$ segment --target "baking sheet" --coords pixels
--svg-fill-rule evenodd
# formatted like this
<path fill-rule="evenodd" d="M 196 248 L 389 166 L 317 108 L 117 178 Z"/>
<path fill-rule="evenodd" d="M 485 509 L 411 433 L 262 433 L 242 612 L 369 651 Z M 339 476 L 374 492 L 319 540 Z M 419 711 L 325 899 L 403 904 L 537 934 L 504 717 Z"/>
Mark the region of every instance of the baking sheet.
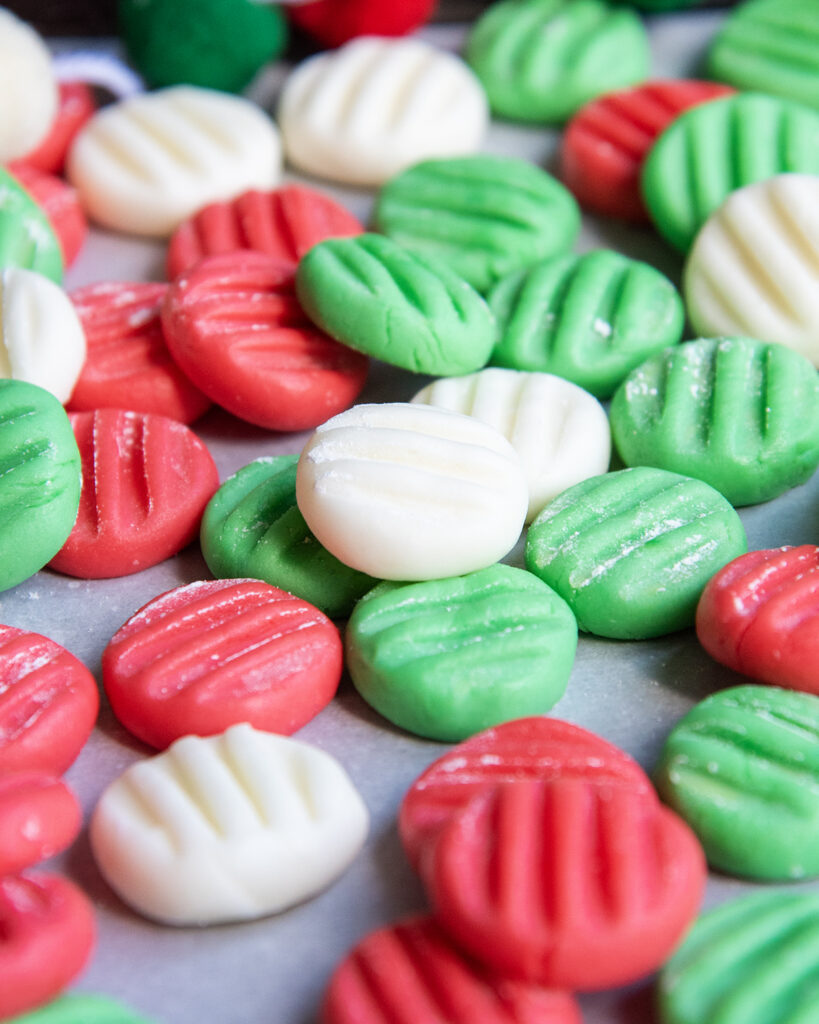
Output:
<path fill-rule="evenodd" d="M 99 931 L 97 954 L 74 988 L 108 994 L 164 1024 L 312 1024 L 328 975 L 350 947 L 367 932 L 425 907 L 423 893 L 403 857 L 394 822 L 399 801 L 414 777 L 447 747 L 402 733 L 371 712 L 345 678 L 337 699 L 297 736 L 334 754 L 350 773 L 371 810 L 371 832 L 366 847 L 342 879 L 317 898 L 286 913 L 249 924 L 198 929 L 170 929 L 143 920 L 119 902 L 96 871 L 84 831 L 71 850 L 48 865 L 77 881 L 95 902 Z M 691 705 L 713 691 L 745 680 L 716 664 L 700 649 L 691 630 L 638 644 L 582 637 L 568 690 L 552 713 L 590 729 L 621 746 L 650 770 L 669 730 Z M 109 637 L 142 604 L 168 588 L 210 576 L 196 547 L 156 567 L 125 579 L 83 582 L 45 571 L 0 597 L 0 621 L 52 636 L 83 660 L 100 679 L 100 655 Z M 122 730 L 104 703 L 97 729 L 68 776 L 88 816 L 103 788 L 130 764 L 152 752 Z M 69 289 L 101 279 L 162 279 L 164 246 L 96 231 L 65 283 Z M 771 503 L 741 511 L 751 548 L 817 542 L 818 477 Z M 223 479 L 258 456 L 299 451 L 307 435 L 274 435 L 214 410 L 195 425 L 213 454 Z M 656 76 L 692 75 L 723 13 L 659 15 L 649 20 Z M 609 246 L 648 260 L 678 281 L 682 262 L 651 231 L 586 218 L 579 249 Z M 586 1024 L 648 1024 L 653 1020 L 651 982 L 580 998 Z M 496 123 L 484 149 L 521 156 L 552 169 L 557 132 Z M 361 401 L 408 400 L 427 380 L 375 363 Z M 712 874 L 705 903 L 710 906 L 758 887 Z M 372 193 L 319 184 L 365 219 L 372 203 Z M 465 30 L 456 26 L 433 26 L 421 34 L 436 44 L 458 48 Z M 257 80 L 253 94 L 269 104 L 282 78 L 280 69 Z"/>

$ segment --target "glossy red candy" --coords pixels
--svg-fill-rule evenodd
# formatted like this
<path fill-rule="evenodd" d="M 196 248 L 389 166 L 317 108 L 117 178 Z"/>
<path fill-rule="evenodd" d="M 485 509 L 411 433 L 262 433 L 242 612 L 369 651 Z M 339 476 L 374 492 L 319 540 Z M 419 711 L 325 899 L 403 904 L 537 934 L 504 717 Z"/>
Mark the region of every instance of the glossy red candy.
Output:
<path fill-rule="evenodd" d="M 696 614 L 696 630 L 700 642 L 712 657 L 734 670 L 759 681 L 819 695 L 819 546 L 805 545 L 750 552 L 730 562 L 711 579 L 701 595 Z"/>
<path fill-rule="evenodd" d="M 650 781 L 642 769 L 628 754 L 587 730 L 555 718 L 534 717 L 510 721 L 482 732 L 459 744 L 431 764 L 412 785 L 405 796 L 399 811 L 399 830 L 404 847 L 411 862 L 418 867 L 424 849 L 430 847 L 447 821 L 473 798 L 500 783 L 531 779 L 596 778 L 630 785 L 643 792 L 653 792 Z"/>
<path fill-rule="evenodd" d="M 12 169 L 13 175 L 44 212 L 60 244 L 64 266 L 68 267 L 73 263 L 79 253 L 87 234 L 88 224 L 75 189 L 60 178 L 29 165 L 18 163 Z"/>
<path fill-rule="evenodd" d="M 326 47 L 337 47 L 358 35 L 401 36 L 418 28 L 429 19 L 434 9 L 436 0 L 402 0 L 398 2 L 385 2 L 381 0 L 313 0 L 313 2 L 287 6 L 286 12 L 293 23 L 311 35 Z"/>
<path fill-rule="evenodd" d="M 377 931 L 364 938 L 339 965 L 332 977 L 323 1002 L 321 1024 L 457 1024 L 582 1024 L 577 1002 L 570 994 L 495 977 L 462 954 L 431 917 L 418 917 Z"/>
<path fill-rule="evenodd" d="M 77 289 L 70 294 L 85 332 L 87 347 L 86 360 L 67 407 L 73 411 L 88 411 L 104 407 L 111 407 L 162 415 L 187 423 L 194 421 L 210 407 L 211 401 L 188 380 L 173 360 L 166 346 L 160 320 L 161 305 L 168 287 L 165 283 L 104 282 Z"/>
<path fill-rule="evenodd" d="M 588 103 L 576 113 L 567 126 L 561 149 L 561 177 L 584 208 L 604 215 L 641 222 L 650 220 L 641 197 L 640 178 L 643 163 L 659 134 L 677 117 L 689 108 L 735 91 L 731 87 L 711 82 L 691 80 L 659 80 L 605 95 Z"/>
<path fill-rule="evenodd" d="M 87 579 L 128 575 L 158 563 L 182 550 L 196 535 L 204 508 L 219 485 L 217 469 L 206 447 L 187 426 L 165 417 L 115 409 L 100 409 L 93 412 L 71 413 L 70 418 L 82 460 L 82 485 L 78 515 L 67 542 L 49 564 L 57 571 Z"/>
<path fill-rule="evenodd" d="M 426 881 L 432 904 L 443 927 L 464 950 L 497 971 L 531 982 L 579 991 L 604 989 L 634 981 L 658 967 L 670 954 L 697 913 L 706 880 L 705 859 L 698 842 L 686 824 L 651 795 L 627 786 L 565 778 L 549 782 L 527 781 L 502 785 L 474 799 L 442 829 L 431 858 Z"/>
<path fill-rule="evenodd" d="M 41 635 L 0 624 L 0 773 L 33 769 L 59 775 L 67 769 L 78 755 L 93 727 L 99 706 L 99 696 L 94 677 L 81 662 L 57 643 Z"/>
<path fill-rule="evenodd" d="M 293 269 L 264 254 L 255 252 L 235 252 L 207 258 L 179 277 L 171 287 L 163 305 L 162 321 L 168 348 L 181 369 L 212 400 L 244 420 L 272 430 L 295 431 L 314 427 L 350 406 L 365 385 L 368 359 L 325 335 L 304 314 L 295 295 Z"/>
<path fill-rule="evenodd" d="M 41 873 L 0 877 L 0 1019 L 4 1020 L 46 1003 L 60 992 L 82 970 L 92 951 L 95 935 L 93 911 L 90 903 L 81 891 L 66 879 Z"/>
<path fill-rule="evenodd" d="M 82 813 L 74 794 L 64 782 L 52 775 L 37 771 L 0 773 L 0 877 L 17 873 L 67 848 L 76 838 L 82 823 Z"/>
<path fill-rule="evenodd" d="M 58 87 L 58 109 L 49 131 L 38 147 L 19 160 L 12 163 L 9 167 L 13 172 L 17 164 L 24 163 L 51 174 L 59 174 L 63 170 L 68 151 L 75 136 L 85 123 L 96 112 L 96 103 L 91 88 L 83 82 L 61 82 Z"/>
<path fill-rule="evenodd" d="M 287 735 L 302 727 L 333 698 L 342 671 L 342 646 L 337 627 L 313 605 L 257 580 L 227 580 L 194 583 L 171 590 L 148 603 L 123 625 L 106 647 L 102 661 L 104 687 L 117 718 L 135 735 L 156 748 L 163 748 L 182 735 L 217 735 L 235 723 L 247 722 L 257 729 Z"/>
<path fill-rule="evenodd" d="M 208 205 L 180 225 L 171 237 L 167 257 L 167 276 L 172 280 L 204 257 L 243 249 L 263 252 L 283 263 L 292 264 L 294 269 L 308 249 L 327 238 L 357 235 L 364 231 L 360 222 L 342 206 L 319 191 L 300 185 L 289 185 L 267 192 L 251 190 L 230 201 L 218 202 Z"/>

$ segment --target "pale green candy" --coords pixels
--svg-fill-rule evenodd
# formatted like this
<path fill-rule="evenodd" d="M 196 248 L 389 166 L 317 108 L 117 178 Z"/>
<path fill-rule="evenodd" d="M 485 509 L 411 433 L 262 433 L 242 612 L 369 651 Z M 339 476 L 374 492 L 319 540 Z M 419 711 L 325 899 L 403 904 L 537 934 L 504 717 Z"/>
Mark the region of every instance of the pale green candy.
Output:
<path fill-rule="evenodd" d="M 39 272 L 60 285 L 63 275 L 63 263 L 60 244 L 44 211 L 8 171 L 0 166 L 0 267 L 18 267 Z"/>
<path fill-rule="evenodd" d="M 578 633 L 574 617 L 564 601 L 531 574 L 505 565 L 495 565 L 468 575 L 418 583 L 380 583 L 358 603 L 349 621 L 346 640 L 348 668 L 356 688 L 370 705 L 397 726 L 419 735 L 443 741 L 458 741 L 502 721 L 548 712 L 564 692 L 575 654 Z"/>
<path fill-rule="evenodd" d="M 724 565 L 747 550 L 746 536 L 738 515 L 722 495 L 703 482 L 661 470 L 641 467 L 596 476 L 567 489 L 546 507 L 530 527 L 526 542 L 526 566 L 564 598 L 576 615 L 580 630 L 616 639 L 639 639 L 660 635 L 693 625 L 697 602 L 706 583 Z"/>
<path fill-rule="evenodd" d="M 505 273 L 571 249 L 580 230 L 580 213 L 574 197 L 559 181 L 531 163 L 517 159 L 483 154 L 458 158 L 423 161 L 398 175 L 383 187 L 375 208 L 375 226 L 396 241 L 417 253 L 439 259 L 482 293 Z"/>
<path fill-rule="evenodd" d="M 47 1005 L 31 1012 L 14 1018 L 8 1024 L 152 1024 L 148 1019 L 135 1013 L 128 1008 L 104 996 L 79 994 L 71 994 L 62 997 Z"/>
<path fill-rule="evenodd" d="M 819 1002 L 817 995 L 817 963 L 819 959 L 819 891 L 776 889 L 762 891 L 719 907 L 702 916 L 660 974 L 659 997 L 662 1024 L 816 1024 Z"/>
<path fill-rule="evenodd" d="M 500 337 L 491 357 L 492 364 L 513 369 L 551 373 L 572 381 L 599 398 L 608 398 L 630 370 L 651 355 L 680 340 L 684 324 L 683 301 L 670 281 L 653 267 L 606 249 L 583 254 L 557 257 L 504 277 L 489 291 L 488 302 L 497 319 Z"/>
<path fill-rule="evenodd" d="M 705 699 L 684 716 L 668 737 L 654 776 L 661 797 L 687 821 L 701 842 L 710 865 L 728 873 L 760 879 L 786 881 L 819 875 L 819 697 L 775 687 L 749 685 L 724 690 Z"/>
<path fill-rule="evenodd" d="M 477 22 L 467 41 L 466 58 L 485 87 L 493 113 L 512 119 L 548 123 L 564 121 L 587 102 L 600 94 L 644 81 L 650 70 L 650 49 L 646 31 L 635 11 L 596 0 L 502 0 L 490 6 Z"/>
<path fill-rule="evenodd" d="M 496 323 L 487 305 L 475 289 L 441 262 L 416 255 L 385 236 L 365 234 L 350 238 L 330 239 L 313 246 L 299 263 L 296 280 L 298 298 L 307 315 L 328 334 L 352 348 L 408 370 L 438 376 L 457 375 L 476 371 L 486 365 L 496 338 Z"/>
<path fill-rule="evenodd" d="M 218 578 L 257 578 L 312 603 L 331 618 L 343 618 L 350 614 L 354 604 L 378 581 L 343 564 L 326 550 L 312 534 L 296 504 L 296 472 L 298 454 L 255 460 L 226 480 L 208 503 L 202 520 L 200 538 L 203 555 L 212 573 Z"/>

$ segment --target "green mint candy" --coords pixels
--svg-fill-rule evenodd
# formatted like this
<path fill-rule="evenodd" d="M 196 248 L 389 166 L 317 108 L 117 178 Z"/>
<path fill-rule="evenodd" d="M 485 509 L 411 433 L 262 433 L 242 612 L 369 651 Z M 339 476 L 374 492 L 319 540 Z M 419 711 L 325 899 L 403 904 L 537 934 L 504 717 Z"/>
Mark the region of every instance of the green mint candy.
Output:
<path fill-rule="evenodd" d="M 819 4 L 814 0 L 752 0 L 737 7 L 728 17 L 711 45 L 707 58 L 707 69 L 710 76 L 742 89 L 750 89 L 800 102 L 819 110 Z"/>
<path fill-rule="evenodd" d="M 486 89 L 492 111 L 505 118 L 545 123 L 563 122 L 585 103 L 603 93 L 635 84 L 647 78 L 650 67 L 650 52 L 646 29 L 634 11 L 595 0 L 503 0 L 492 5 L 477 21 L 467 41 L 466 58 Z"/>
<path fill-rule="evenodd" d="M 819 376 L 809 360 L 784 346 L 743 338 L 695 340 L 663 351 L 632 371 L 614 395 L 609 413 L 613 439 L 624 464 L 654 466 L 702 479 L 721 492 L 734 506 L 764 502 L 807 480 L 819 464 Z"/>
<path fill-rule="evenodd" d="M 526 571 L 499 564 L 464 576 L 417 583 L 380 583 L 357 604 L 347 629 L 347 664 L 355 686 L 367 702 L 391 722 L 418 735 L 444 741 L 458 741 L 504 720 L 546 713 L 562 696 L 573 664 L 578 632 L 572 612 L 559 596 Z"/>
<path fill-rule="evenodd" d="M 487 300 L 498 322 L 499 340 L 492 354 L 491 364 L 514 369 L 551 373 L 572 381 L 599 398 L 608 398 L 630 370 L 642 363 L 647 357 L 680 340 L 684 323 L 683 301 L 671 282 L 653 267 L 606 249 L 583 254 L 557 257 L 505 276 L 491 289 Z"/>
<path fill-rule="evenodd" d="M 688 250 L 699 229 L 730 193 L 746 185 L 788 172 L 819 174 L 819 114 L 805 106 L 762 94 L 744 93 L 715 100 L 687 110 L 661 134 L 647 157 L 642 174 L 642 190 L 650 214 L 659 232 L 678 249 Z"/>
<path fill-rule="evenodd" d="M 341 618 L 348 616 L 354 605 L 378 581 L 343 564 L 326 550 L 312 534 L 296 504 L 296 472 L 298 454 L 255 460 L 226 480 L 208 503 L 202 520 L 200 538 L 203 557 L 216 578 L 256 578 L 289 592 L 313 604 L 330 617 Z"/>
<path fill-rule="evenodd" d="M 452 159 L 430 160 L 416 165 L 392 179 L 380 192 L 375 211 L 375 223 L 379 230 L 413 251 L 440 260 L 480 291 L 485 291 L 499 278 L 516 269 L 566 251 L 573 246 L 581 227 L 577 202 L 565 186 L 544 171 L 524 160 L 488 155 L 479 155 Z"/>
<path fill-rule="evenodd" d="M 14 1018 L 9 1024 L 152 1024 L 149 1020 L 114 1001 L 102 996 L 78 994 L 64 996 L 41 1008 Z"/>
<path fill-rule="evenodd" d="M 819 876 L 819 697 L 774 687 L 749 685 L 729 689 L 708 697 L 689 712 L 669 734 L 654 778 L 662 798 L 688 822 L 703 846 L 710 865 L 727 873 L 759 879 L 784 881 Z"/>
<path fill-rule="evenodd" d="M 60 244 L 43 210 L 13 176 L 0 166 L 0 267 L 19 267 L 39 272 L 58 284 L 62 283 L 63 263 Z"/>
<path fill-rule="evenodd" d="M 817 951 L 819 947 L 819 892 L 776 889 L 763 891 L 723 905 L 701 917 L 661 973 L 658 985 L 661 1024 L 814 1024 L 817 1020 Z"/>
<path fill-rule="evenodd" d="M 412 371 L 440 377 L 474 372 L 486 365 L 496 338 L 496 323 L 487 305 L 473 287 L 443 264 L 411 252 L 389 238 L 374 234 L 365 234 L 350 238 L 331 239 L 313 246 L 300 262 L 296 279 L 297 296 L 306 313 L 319 327 L 344 344 L 396 366 Z"/>
<path fill-rule="evenodd" d="M 657 469 L 640 467 L 594 477 L 569 488 L 548 505 L 529 528 L 526 541 L 526 566 L 565 599 L 576 616 L 581 631 L 618 639 L 640 639 L 661 635 L 693 625 L 697 602 L 706 583 L 725 564 L 746 551 L 746 537 L 739 516 L 721 494 L 703 482 Z"/>
<path fill-rule="evenodd" d="M 63 545 L 73 526 L 78 511 L 81 479 L 80 455 L 67 414 L 57 399 L 42 388 L 24 381 L 0 379 L 0 591 L 8 589 L 28 578 L 48 563 Z"/>

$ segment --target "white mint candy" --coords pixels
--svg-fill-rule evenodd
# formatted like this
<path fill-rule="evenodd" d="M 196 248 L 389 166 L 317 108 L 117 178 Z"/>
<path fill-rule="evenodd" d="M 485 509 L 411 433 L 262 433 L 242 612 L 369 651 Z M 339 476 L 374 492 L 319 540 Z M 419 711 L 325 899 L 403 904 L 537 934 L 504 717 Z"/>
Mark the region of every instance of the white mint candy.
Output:
<path fill-rule="evenodd" d="M 320 892 L 347 868 L 365 841 L 369 816 L 360 796 L 338 761 L 319 749 L 296 740 L 256 730 L 241 723 L 214 737 L 185 736 L 161 754 L 132 765 L 102 793 L 90 823 L 91 848 L 102 875 L 125 902 L 145 916 L 173 925 L 207 924 L 252 919 L 280 911 Z"/>
<path fill-rule="evenodd" d="M 583 480 L 606 472 L 609 466 L 611 441 L 607 415 L 599 401 L 581 387 L 555 375 L 498 368 L 488 368 L 470 375 L 440 379 L 425 387 L 414 396 L 411 402 L 431 405 L 471 416 L 493 427 L 506 437 L 520 456 L 527 479 L 529 493 L 528 522 L 535 518 L 545 505 L 564 490 Z"/>
<path fill-rule="evenodd" d="M 795 350 L 819 367 L 819 177 L 799 174 L 782 174 L 734 191 L 702 226 L 689 255 L 684 272 L 684 290 L 689 318 L 697 334 L 707 337 L 740 335 L 782 344 Z"/>
<path fill-rule="evenodd" d="M 86 339 L 77 312 L 64 290 L 42 274 L 22 268 L 0 269 L 0 378 L 23 380 L 49 390 L 63 404 L 69 399 L 84 364 L 86 352 Z"/>
<path fill-rule="evenodd" d="M 358 185 L 378 185 L 421 159 L 469 154 L 478 150 L 488 126 L 488 107 L 485 93 L 476 76 L 460 58 L 413 38 L 360 37 L 337 49 L 310 57 L 295 69 L 284 83 L 278 114 L 286 156 L 296 168 L 319 177 Z"/>
<path fill-rule="evenodd" d="M 39 145 L 47 134 L 56 115 L 58 104 L 58 89 L 48 48 L 36 31 L 5 8 L 0 8 L 0 163 L 25 156 Z"/>
<path fill-rule="evenodd" d="M 277 128 L 261 109 L 244 98 L 212 90 L 188 86 L 177 86 L 131 97 L 97 111 L 79 133 L 71 148 L 67 175 L 78 190 L 83 207 L 98 224 L 120 231 L 149 236 L 168 236 L 179 223 L 210 202 L 229 199 L 249 189 L 269 190 L 277 184 L 281 169 L 281 148 Z"/>
<path fill-rule="evenodd" d="M 413 581 L 460 575 L 492 565 L 510 551 L 519 538 L 528 506 L 528 489 L 521 460 L 510 444 L 497 430 L 471 417 L 425 405 L 398 403 L 356 406 L 326 422 L 315 431 L 302 452 L 297 468 L 296 491 L 298 506 L 315 537 L 339 560 L 376 578 Z"/>

